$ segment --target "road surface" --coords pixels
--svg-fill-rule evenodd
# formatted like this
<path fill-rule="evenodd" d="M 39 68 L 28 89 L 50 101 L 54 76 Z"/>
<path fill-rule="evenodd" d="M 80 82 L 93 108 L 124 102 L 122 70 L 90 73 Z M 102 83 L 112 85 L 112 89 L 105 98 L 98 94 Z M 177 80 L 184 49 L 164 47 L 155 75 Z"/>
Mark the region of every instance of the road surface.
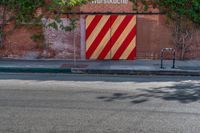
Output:
<path fill-rule="evenodd" d="M 132 76 L 88 75 L 75 75 L 53 74 L 16 74 L 0 73 L 0 133 L 200 133 L 200 77 L 181 77 L 147 76 Z"/>

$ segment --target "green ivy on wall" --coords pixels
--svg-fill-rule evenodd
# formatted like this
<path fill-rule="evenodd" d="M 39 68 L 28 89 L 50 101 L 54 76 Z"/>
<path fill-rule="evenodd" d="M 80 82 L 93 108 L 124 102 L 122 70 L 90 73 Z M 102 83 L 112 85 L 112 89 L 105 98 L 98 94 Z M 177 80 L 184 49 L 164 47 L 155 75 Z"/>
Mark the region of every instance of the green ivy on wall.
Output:
<path fill-rule="evenodd" d="M 131 0 L 133 3 L 133 10 L 137 11 L 139 10 L 148 11 L 149 7 L 151 7 L 159 9 L 160 11 L 165 13 L 167 17 L 167 23 L 169 26 L 172 32 L 173 42 L 176 48 L 180 51 L 180 55 L 179 58 L 183 60 L 186 52 L 190 51 L 190 45 L 192 45 L 192 42 L 193 36 L 196 30 L 200 25 L 200 0 Z M 138 7 L 142 7 L 142 9 L 140 8 Z"/>
<path fill-rule="evenodd" d="M 45 1 L 43 0 L 1 0 L 0 2 L 0 6 L 3 6 L 1 7 L 6 8 L 6 12 L 11 12 L 15 14 L 12 16 L 12 20 L 13 19 L 19 24 L 23 22 L 23 23 L 27 23 L 31 21 L 36 18 L 35 13 L 35 11 L 36 9 L 45 5 Z"/>
<path fill-rule="evenodd" d="M 0 0 L 0 9 L 2 9 L 0 13 L 0 21 L 3 23 L 0 23 L 0 47 L 3 47 L 3 44 L 6 33 L 5 33 L 4 29 L 7 23 L 12 22 L 14 22 L 15 27 L 19 26 L 20 25 L 27 25 L 28 23 L 28 27 L 33 26 L 47 26 L 42 23 L 42 18 L 50 18 L 55 20 L 55 21 L 48 25 L 51 27 L 58 29 L 58 25 L 59 27 L 66 31 L 70 31 L 75 29 L 75 27 L 77 19 L 74 18 L 70 19 L 70 25 L 65 27 L 62 23 L 61 16 L 60 14 L 54 14 L 55 11 L 68 11 L 72 9 L 73 7 L 78 6 L 87 2 L 89 0 Z M 35 11 L 39 8 L 43 9 L 45 13 L 38 16 Z M 39 37 L 37 36 L 42 34 L 38 33 L 38 35 L 34 35 L 38 38 L 42 38 L 44 37 Z"/>
<path fill-rule="evenodd" d="M 158 8 L 161 12 L 167 13 L 166 14 L 170 19 L 172 19 L 178 16 L 175 15 L 184 16 L 185 16 L 195 24 L 200 25 L 200 0 L 131 0 L 133 4 L 133 10 L 136 11 L 141 10 L 141 8 L 138 8 L 142 6 L 142 10 L 147 11 L 150 7 L 154 8 Z"/>
<path fill-rule="evenodd" d="M 0 28 L 1 40 L 0 47 L 3 47 L 4 39 L 6 34 L 4 30 L 5 26 L 10 22 L 14 22 L 14 27 L 16 27 L 22 24 L 38 22 L 39 16 L 36 15 L 35 12 L 37 8 L 45 6 L 45 1 L 43 0 L 1 0 L 0 3 L 0 7 L 2 10 L 1 15 L 0 13 L 0 18 L 2 23 L 0 24 L 1 30 Z"/>

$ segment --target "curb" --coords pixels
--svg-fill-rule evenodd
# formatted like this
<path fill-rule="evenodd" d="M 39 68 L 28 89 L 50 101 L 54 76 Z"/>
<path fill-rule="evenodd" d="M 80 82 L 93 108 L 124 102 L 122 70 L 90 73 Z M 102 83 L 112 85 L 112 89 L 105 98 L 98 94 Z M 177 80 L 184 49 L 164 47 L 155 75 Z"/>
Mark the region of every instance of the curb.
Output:
<path fill-rule="evenodd" d="M 115 70 L 117 69 L 113 70 L 97 69 L 78 69 L 74 68 L 73 70 L 72 68 L 72 73 L 81 74 L 106 74 L 123 75 L 157 75 L 174 76 L 200 76 L 200 71 L 194 71 L 190 70 L 186 71 L 181 70 L 177 71 L 173 71 L 159 70 L 148 70 L 150 71 L 144 70 Z"/>
<path fill-rule="evenodd" d="M 174 76 L 200 76 L 200 71 L 184 70 L 171 71 L 161 70 L 124 70 L 117 69 L 113 70 L 101 69 L 94 69 L 76 68 L 20 68 L 14 67 L 10 68 L 0 67 L 0 73 L 7 73 L 11 72 L 16 73 L 58 73 L 75 74 L 96 74 L 121 75 L 157 75 Z"/>
<path fill-rule="evenodd" d="M 71 68 L 19 68 L 15 67 L 9 68 L 0 67 L 0 72 L 6 72 L 21 73 L 71 73 Z"/>

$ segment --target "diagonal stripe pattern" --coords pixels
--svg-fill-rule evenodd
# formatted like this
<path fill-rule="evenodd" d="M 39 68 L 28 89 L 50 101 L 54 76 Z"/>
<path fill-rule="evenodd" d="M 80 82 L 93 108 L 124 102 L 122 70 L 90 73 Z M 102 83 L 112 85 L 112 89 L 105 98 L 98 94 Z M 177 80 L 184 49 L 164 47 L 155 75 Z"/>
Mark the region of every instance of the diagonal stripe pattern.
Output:
<path fill-rule="evenodd" d="M 136 55 L 136 16 L 126 15 L 90 15 L 86 17 L 86 58 L 89 59 L 95 59 L 102 60 L 106 59 L 119 60 L 121 59 L 126 60 L 131 60 L 135 59 Z"/>

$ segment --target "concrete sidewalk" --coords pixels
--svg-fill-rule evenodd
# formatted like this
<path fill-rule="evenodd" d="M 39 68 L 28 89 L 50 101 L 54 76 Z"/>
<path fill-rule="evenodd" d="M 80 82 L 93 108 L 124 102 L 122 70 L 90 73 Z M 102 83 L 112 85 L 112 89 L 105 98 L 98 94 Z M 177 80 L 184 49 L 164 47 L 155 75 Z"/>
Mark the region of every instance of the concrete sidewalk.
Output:
<path fill-rule="evenodd" d="M 174 75 L 195 76 L 200 76 L 200 60 L 178 61 L 176 61 L 176 68 L 172 70 L 172 61 L 164 61 L 164 69 L 160 69 L 160 60 L 143 60 L 127 61 L 121 60 L 123 61 L 112 61 L 108 60 L 104 61 L 77 61 L 75 65 L 73 61 L 67 60 L 17 60 L 4 59 L 0 60 L 0 72 L 19 72 L 40 73 L 78 73 L 99 74 L 118 74 L 139 75 Z"/>

